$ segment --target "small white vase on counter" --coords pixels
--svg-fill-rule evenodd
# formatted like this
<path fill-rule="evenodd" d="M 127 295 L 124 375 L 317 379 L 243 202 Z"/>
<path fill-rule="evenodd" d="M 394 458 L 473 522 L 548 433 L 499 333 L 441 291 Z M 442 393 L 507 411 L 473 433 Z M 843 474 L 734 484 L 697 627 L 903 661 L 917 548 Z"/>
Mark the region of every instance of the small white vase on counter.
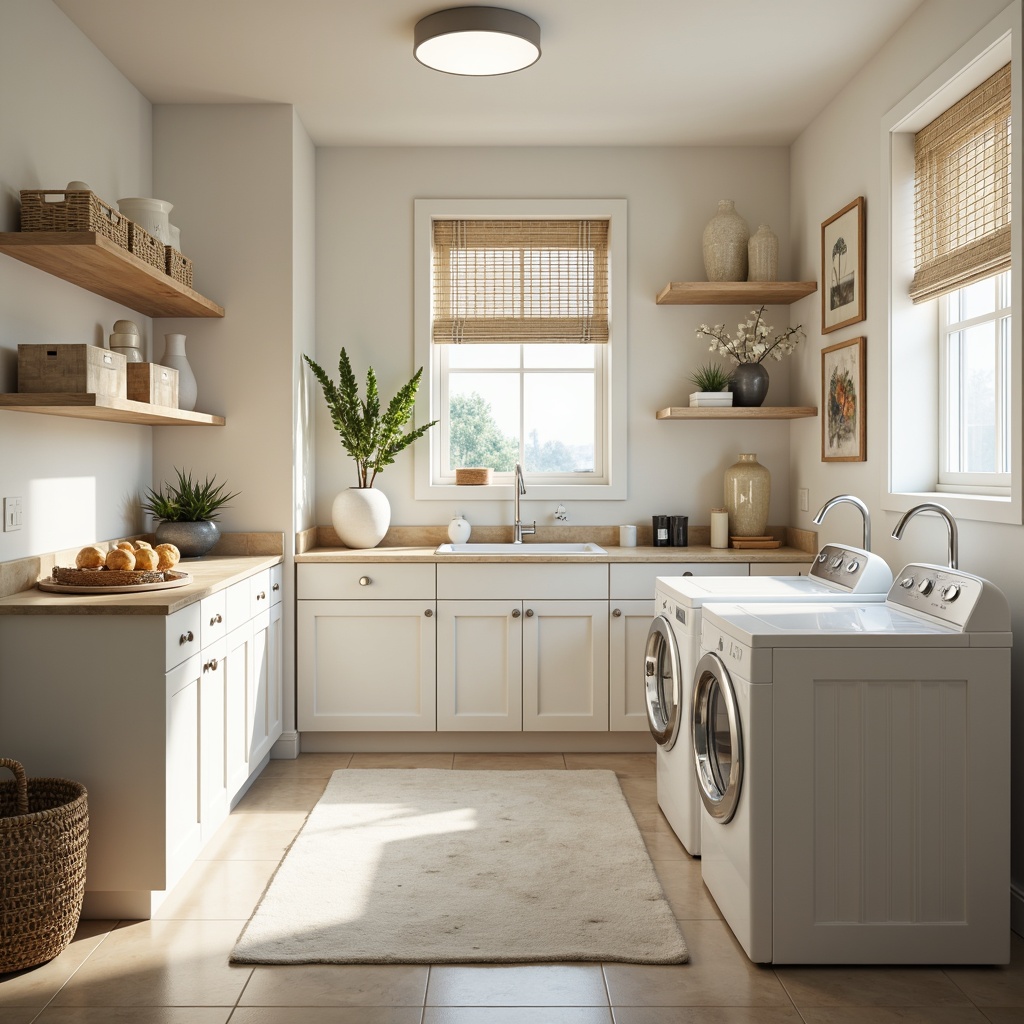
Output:
<path fill-rule="evenodd" d="M 198 393 L 196 379 L 187 359 L 185 351 L 185 344 L 186 336 L 182 334 L 166 334 L 164 355 L 161 360 L 161 365 L 178 369 L 178 409 L 191 411 L 195 409 Z"/>
<path fill-rule="evenodd" d="M 750 237 L 748 244 L 748 281 L 773 282 L 778 279 L 778 265 L 779 245 L 778 238 L 767 224 L 761 224 L 755 234 Z"/>
<path fill-rule="evenodd" d="M 449 539 L 453 544 L 457 543 L 461 544 L 468 543 L 471 533 L 471 526 L 467 520 L 458 512 L 449 524 L 447 532 Z"/>
<path fill-rule="evenodd" d="M 748 249 L 749 229 L 745 220 L 736 212 L 734 200 L 719 200 L 718 211 L 705 227 L 703 235 L 703 256 L 708 282 L 746 281 L 748 269 Z"/>
<path fill-rule="evenodd" d="M 334 500 L 331 513 L 332 524 L 342 543 L 347 547 L 355 549 L 366 549 L 375 547 L 384 537 L 390 525 L 390 505 L 385 493 L 375 488 L 352 487 L 340 492 Z"/>

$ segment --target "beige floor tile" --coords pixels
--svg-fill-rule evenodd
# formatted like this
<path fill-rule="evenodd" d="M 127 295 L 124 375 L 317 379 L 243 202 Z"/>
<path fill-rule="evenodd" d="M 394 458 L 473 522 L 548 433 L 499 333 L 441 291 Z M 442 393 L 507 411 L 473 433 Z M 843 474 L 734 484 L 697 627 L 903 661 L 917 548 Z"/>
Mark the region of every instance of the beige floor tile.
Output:
<path fill-rule="evenodd" d="M 790 1007 L 703 1007 L 613 1007 L 614 1024 L 803 1024 L 798 1012 Z"/>
<path fill-rule="evenodd" d="M 1024 939 L 1011 932 L 1011 963 L 1002 967 L 946 967 L 946 974 L 974 1003 L 982 1007 L 1024 1007 Z"/>
<path fill-rule="evenodd" d="M 465 770 L 554 770 L 566 768 L 563 754 L 545 753 L 510 753 L 502 754 L 480 753 L 455 753 L 453 768 Z"/>
<path fill-rule="evenodd" d="M 39 1009 L 34 1007 L 10 1008 L 6 1008 L 0 1007 L 0 1024 L 30 1024 L 39 1012 Z M 0 977 L 0 984 L 3 983 L 2 977 Z"/>
<path fill-rule="evenodd" d="M 301 753 L 295 759 L 271 759 L 261 774 L 260 778 L 286 777 L 295 778 L 303 777 L 328 779 L 333 771 L 347 768 L 352 757 L 352 753 Z"/>
<path fill-rule="evenodd" d="M 775 970 L 797 1008 L 832 1006 L 934 1007 L 970 1003 L 965 995 L 939 968 L 919 967 L 779 967 Z"/>
<path fill-rule="evenodd" d="M 229 1024 L 421 1024 L 422 1010 L 419 1006 L 411 1007 L 237 1007 Z"/>
<path fill-rule="evenodd" d="M 541 965 L 479 966 L 439 966 L 431 968 L 426 1002 L 427 1006 L 488 1006 L 497 1007 L 608 1006 L 608 1001 L 600 966 L 595 964 L 545 964 Z"/>
<path fill-rule="evenodd" d="M 654 779 L 656 771 L 655 753 L 566 753 L 564 756 L 566 768 L 574 770 L 587 769 L 599 769 L 615 771 L 621 779 Z"/>
<path fill-rule="evenodd" d="M 380 768 L 425 769 L 451 769 L 454 755 L 450 753 L 386 753 L 356 752 L 352 756 L 348 767 L 352 769 Z"/>
<path fill-rule="evenodd" d="M 693 859 L 682 844 L 671 830 L 665 831 L 659 828 L 655 831 L 651 831 L 641 828 L 641 834 L 652 860 L 682 860 L 690 863 Z"/>
<path fill-rule="evenodd" d="M 689 1006 L 792 1006 L 785 992 L 772 970 L 751 964 L 724 922 L 715 920 L 686 921 L 683 930 L 690 956 L 690 963 L 676 966 L 656 966 L 608 963 L 603 966 L 612 1007 L 637 1006 L 683 1007 Z"/>
<path fill-rule="evenodd" d="M 295 965 L 291 966 L 257 966 L 239 1002 L 240 1006 L 265 1007 L 356 1007 L 422 1007 L 427 984 L 428 968 L 424 966 L 372 965 Z"/>
<path fill-rule="evenodd" d="M 53 1007 L 45 1009 L 32 1024 L 226 1024 L 231 1014 L 231 1007 L 111 1007 Z"/>
<path fill-rule="evenodd" d="M 176 1006 L 229 1007 L 235 1004 L 252 972 L 251 966 L 231 966 L 227 960 L 241 927 L 238 921 L 149 921 L 124 924 L 115 929 L 55 996 L 52 1006 L 132 1007 Z"/>
<path fill-rule="evenodd" d="M 423 1024 L 612 1024 L 611 1010 L 605 1007 L 572 1007 L 566 1006 L 544 1007 L 496 1007 L 427 1007 L 424 1013 Z"/>
<path fill-rule="evenodd" d="M 201 860 L 193 863 L 156 912 L 154 919 L 227 920 L 243 922 L 251 916 L 279 864 L 279 860 L 254 861 L 246 860 Z"/>
<path fill-rule="evenodd" d="M 307 816 L 303 811 L 289 816 L 281 815 L 233 814 L 223 823 L 198 856 L 198 860 L 280 860 L 302 827 Z"/>
<path fill-rule="evenodd" d="M 71 942 L 58 956 L 40 966 L 22 971 L 0 975 L 0 1008 L 29 1007 L 41 1009 L 94 952 L 116 926 L 116 921 L 81 921 Z M 10 1023 L 0 1017 L 0 1024 Z"/>
<path fill-rule="evenodd" d="M 988 1024 L 985 1015 L 974 1006 L 942 1007 L 938 1006 L 920 1007 L 860 1007 L 823 1007 L 801 1008 L 800 1012 L 806 1024 Z"/>
<path fill-rule="evenodd" d="M 679 921 L 707 919 L 721 919 L 721 913 L 702 881 L 699 859 L 680 860 L 676 858 L 668 860 L 653 862 L 660 882 L 674 914 Z"/>
<path fill-rule="evenodd" d="M 284 776 L 265 778 L 261 776 L 253 784 L 231 813 L 236 814 L 257 814 L 309 812 L 324 793 L 328 777 L 313 778 Z"/>

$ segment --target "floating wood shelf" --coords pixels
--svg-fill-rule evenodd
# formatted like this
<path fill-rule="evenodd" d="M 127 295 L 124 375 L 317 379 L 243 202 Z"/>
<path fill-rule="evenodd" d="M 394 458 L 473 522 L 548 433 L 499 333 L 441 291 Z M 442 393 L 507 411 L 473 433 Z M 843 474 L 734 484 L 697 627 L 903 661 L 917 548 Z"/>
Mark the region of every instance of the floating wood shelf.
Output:
<path fill-rule="evenodd" d="M 150 317 L 194 317 L 215 318 L 224 316 L 225 309 L 97 233 L 83 232 L 0 232 L 0 252 Z"/>
<path fill-rule="evenodd" d="M 707 419 L 766 419 L 785 420 L 815 417 L 818 412 L 817 407 L 669 407 L 658 410 L 656 416 L 658 420 Z"/>
<path fill-rule="evenodd" d="M 663 305 L 697 305 L 736 304 L 769 305 L 789 304 L 816 291 L 817 282 L 676 282 L 666 285 L 657 296 L 656 303 Z"/>
<path fill-rule="evenodd" d="M 140 402 L 89 393 L 79 394 L 47 393 L 0 394 L 0 410 L 5 410 L 146 425 L 190 425 L 223 426 L 226 420 L 222 416 L 158 406 Z"/>

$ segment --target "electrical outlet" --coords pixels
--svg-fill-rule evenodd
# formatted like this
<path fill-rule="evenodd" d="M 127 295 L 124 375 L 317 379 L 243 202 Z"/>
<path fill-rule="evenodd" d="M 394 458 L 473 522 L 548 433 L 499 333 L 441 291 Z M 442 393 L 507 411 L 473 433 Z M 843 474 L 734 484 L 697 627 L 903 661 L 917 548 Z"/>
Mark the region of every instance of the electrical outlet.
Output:
<path fill-rule="evenodd" d="M 4 525 L 3 526 L 4 532 L 19 531 L 22 527 L 22 501 L 21 497 L 4 497 L 3 502 Z"/>
<path fill-rule="evenodd" d="M 809 488 L 798 488 L 798 502 L 799 510 L 805 512 L 809 511 Z"/>

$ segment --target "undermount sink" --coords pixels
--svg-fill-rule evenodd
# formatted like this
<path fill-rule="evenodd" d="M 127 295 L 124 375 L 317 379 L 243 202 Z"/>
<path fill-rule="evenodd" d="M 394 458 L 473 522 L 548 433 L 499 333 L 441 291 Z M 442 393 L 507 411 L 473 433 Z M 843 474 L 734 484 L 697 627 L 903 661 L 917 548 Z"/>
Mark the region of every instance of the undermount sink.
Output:
<path fill-rule="evenodd" d="M 437 547 L 435 554 L 477 554 L 528 555 L 560 554 L 597 555 L 608 553 L 602 547 L 593 543 L 532 542 L 518 544 L 508 543 L 445 543 Z"/>

